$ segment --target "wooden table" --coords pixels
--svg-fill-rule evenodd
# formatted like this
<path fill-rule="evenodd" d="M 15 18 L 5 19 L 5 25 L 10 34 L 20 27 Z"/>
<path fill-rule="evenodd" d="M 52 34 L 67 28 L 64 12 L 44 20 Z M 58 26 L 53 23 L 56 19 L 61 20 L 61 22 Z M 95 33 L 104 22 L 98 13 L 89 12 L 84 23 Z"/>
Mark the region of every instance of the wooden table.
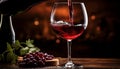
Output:
<path fill-rule="evenodd" d="M 118 59 L 114 58 L 73 58 L 73 62 L 76 64 L 82 64 L 84 67 L 84 69 L 120 69 L 120 59 L 116 58 Z M 60 60 L 60 64 L 64 64 L 66 61 L 66 59 L 65 58 L 61 58 Z"/>
<path fill-rule="evenodd" d="M 85 67 L 82 69 L 120 69 L 120 59 L 116 58 L 72 58 L 73 62 L 77 65 L 81 64 Z M 57 66 L 48 66 L 44 67 L 30 68 L 22 68 L 17 65 L 8 65 L 2 64 L 0 65 L 0 69 L 63 69 L 63 66 L 61 66 L 65 64 L 67 59 L 65 58 L 58 58 L 59 60 L 59 65 Z"/>

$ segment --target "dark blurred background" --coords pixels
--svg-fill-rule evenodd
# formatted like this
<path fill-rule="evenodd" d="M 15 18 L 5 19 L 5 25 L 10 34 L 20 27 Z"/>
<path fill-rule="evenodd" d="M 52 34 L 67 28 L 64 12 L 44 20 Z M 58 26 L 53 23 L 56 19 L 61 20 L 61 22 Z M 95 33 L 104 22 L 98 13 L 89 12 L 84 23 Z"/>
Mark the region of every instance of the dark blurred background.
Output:
<path fill-rule="evenodd" d="M 89 21 L 87 29 L 86 29 L 82 35 L 76 39 L 73 40 L 72 47 L 72 57 L 90 57 L 111 58 L 119 58 L 120 56 L 120 44 L 119 40 L 120 38 L 119 34 L 120 26 L 119 28 L 120 22 L 120 10 L 119 12 L 120 5 L 118 1 L 114 0 L 73 0 L 76 1 L 80 1 L 85 3 L 89 18 Z M 54 2 L 57 1 L 66 1 L 64 0 L 49 0 L 41 3 L 39 3 L 33 6 L 28 10 L 26 10 L 13 16 L 13 25 L 16 35 L 16 40 L 24 41 L 30 38 L 34 40 L 34 44 L 41 49 L 41 51 L 50 53 L 57 57 L 67 57 L 67 49 L 66 40 L 56 37 L 52 30 L 50 28 L 50 24 L 49 26 L 50 20 L 49 21 L 50 16 L 51 8 Z"/>

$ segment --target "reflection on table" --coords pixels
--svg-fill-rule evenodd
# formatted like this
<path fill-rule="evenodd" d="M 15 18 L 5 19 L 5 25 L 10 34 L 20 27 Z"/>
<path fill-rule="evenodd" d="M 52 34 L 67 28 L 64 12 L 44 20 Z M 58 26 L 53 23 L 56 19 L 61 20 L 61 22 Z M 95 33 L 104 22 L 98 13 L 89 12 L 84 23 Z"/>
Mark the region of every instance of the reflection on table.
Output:
<path fill-rule="evenodd" d="M 73 62 L 77 65 L 81 65 L 81 63 L 84 67 L 84 69 L 120 69 L 120 59 L 112 58 L 73 58 Z M 0 69 L 9 69 L 7 68 L 12 69 L 63 69 L 63 67 L 65 63 L 67 60 L 66 58 L 62 58 L 58 57 L 59 61 L 59 65 L 55 66 L 51 66 L 39 67 L 34 67 L 30 68 L 32 67 L 28 68 L 23 68 L 22 66 L 22 68 L 17 65 L 12 65 L 0 64 Z"/>

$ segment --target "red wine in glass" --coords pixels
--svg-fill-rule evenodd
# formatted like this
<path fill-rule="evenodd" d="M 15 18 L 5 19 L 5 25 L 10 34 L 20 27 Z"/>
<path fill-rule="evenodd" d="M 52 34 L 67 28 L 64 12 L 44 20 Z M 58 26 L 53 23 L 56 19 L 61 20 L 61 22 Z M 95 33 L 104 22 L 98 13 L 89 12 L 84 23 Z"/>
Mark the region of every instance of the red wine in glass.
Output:
<path fill-rule="evenodd" d="M 72 40 L 78 37 L 82 34 L 84 30 L 84 26 L 81 26 L 77 25 L 79 26 L 75 25 L 70 26 L 68 25 L 63 25 L 57 26 L 53 24 L 52 25 L 53 29 L 56 33 L 57 34 L 63 38 L 67 40 Z"/>

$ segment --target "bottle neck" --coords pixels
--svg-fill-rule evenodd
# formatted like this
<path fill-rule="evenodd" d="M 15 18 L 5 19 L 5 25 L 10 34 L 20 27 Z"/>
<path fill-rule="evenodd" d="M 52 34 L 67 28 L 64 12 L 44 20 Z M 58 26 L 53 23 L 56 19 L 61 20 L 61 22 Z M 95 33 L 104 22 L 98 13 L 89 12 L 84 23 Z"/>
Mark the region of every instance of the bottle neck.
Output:
<path fill-rule="evenodd" d="M 4 30 L 10 28 L 10 16 L 9 15 L 5 15 L 3 14 L 1 18 L 2 18 L 1 27 L 2 30 Z M 5 28 L 5 26 L 6 26 L 6 27 Z M 3 28 L 4 28 L 5 29 L 3 29 Z"/>

